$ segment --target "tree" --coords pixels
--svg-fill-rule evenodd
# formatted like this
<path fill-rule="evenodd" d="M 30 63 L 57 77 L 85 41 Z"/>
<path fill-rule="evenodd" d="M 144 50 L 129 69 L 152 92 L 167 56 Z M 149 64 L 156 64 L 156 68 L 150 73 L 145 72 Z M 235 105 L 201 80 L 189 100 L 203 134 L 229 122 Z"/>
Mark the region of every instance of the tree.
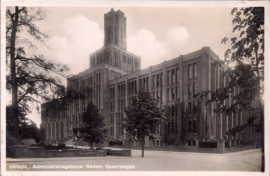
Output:
<path fill-rule="evenodd" d="M 103 116 L 100 114 L 98 109 L 97 106 L 90 101 L 87 106 L 87 107 L 83 113 L 82 116 L 82 121 L 83 123 L 80 129 L 83 130 L 84 134 L 83 140 L 89 142 L 90 145 L 92 149 L 92 145 L 94 141 L 96 144 L 101 143 L 104 141 L 107 135 L 108 131 L 109 130 L 104 127 L 107 125 L 105 125 Z"/>
<path fill-rule="evenodd" d="M 36 142 L 39 142 L 40 140 L 40 135 L 39 130 L 36 124 L 31 120 L 26 117 L 27 113 L 21 108 L 20 107 L 18 112 L 19 122 L 19 127 L 18 129 L 20 138 L 24 138 L 25 139 L 30 138 L 34 138 Z M 10 145 L 14 144 L 16 141 L 16 139 L 12 138 L 14 137 L 10 135 L 13 130 L 14 126 L 13 127 L 11 118 L 12 114 L 12 110 L 10 106 L 7 106 L 6 109 L 6 125 L 7 133 L 6 137 L 7 141 L 7 144 Z"/>
<path fill-rule="evenodd" d="M 248 8 L 233 8 L 231 13 L 234 17 L 232 21 L 234 26 L 233 31 L 237 36 L 231 38 L 231 47 L 224 53 L 224 61 L 219 61 L 215 63 L 215 67 L 226 67 L 228 68 L 224 74 L 225 77 L 229 78 L 228 83 L 224 88 L 221 88 L 214 91 L 208 91 L 200 93 L 194 96 L 207 97 L 211 94 L 211 98 L 206 103 L 215 102 L 223 105 L 214 109 L 214 112 L 219 113 L 223 113 L 225 117 L 233 113 L 244 111 L 251 111 L 247 121 L 240 125 L 236 126 L 228 131 L 227 131 L 226 135 L 235 135 L 248 127 L 254 127 L 261 135 L 261 140 L 262 152 L 264 153 L 264 103 L 263 99 L 264 93 L 264 7 L 250 7 Z M 222 103 L 226 100 L 229 99 L 230 96 L 234 102 L 230 105 L 225 105 Z M 229 40 L 226 36 L 221 43 L 225 43 Z M 237 94 L 232 93 L 237 89 L 241 91 Z M 264 170 L 264 155 L 263 156 L 262 172 Z M 252 106 L 252 102 L 256 104 L 256 106 Z M 255 123 L 256 120 L 259 119 L 259 123 Z"/>
<path fill-rule="evenodd" d="M 39 9 L 24 7 L 12 7 L 7 9 L 6 14 L 6 46 L 7 66 L 6 87 L 12 94 L 12 103 L 11 107 L 12 111 L 12 118 L 13 130 L 12 134 L 15 138 L 19 139 L 19 128 L 18 109 L 23 108 L 26 112 L 30 112 L 29 102 L 37 104 L 37 109 L 39 108 L 40 100 L 48 101 L 52 96 L 51 91 L 54 95 L 58 95 L 64 87 L 58 75 L 64 76 L 68 69 L 66 65 L 57 64 L 45 59 L 42 55 L 36 55 L 30 56 L 30 53 L 26 50 L 35 50 L 37 49 L 33 43 L 29 40 L 30 36 L 37 41 L 45 45 L 45 39 L 48 38 L 48 35 L 40 31 L 34 23 L 45 19 L 45 12 L 38 8 Z M 28 34 L 27 35 L 22 32 L 26 30 Z"/>
<path fill-rule="evenodd" d="M 137 96 L 133 97 L 131 105 L 125 109 L 126 116 L 124 125 L 123 125 L 126 130 L 132 138 L 136 140 L 141 142 L 142 150 L 142 157 L 144 157 L 144 151 L 145 139 L 146 137 L 150 138 L 154 138 L 154 136 L 153 135 L 157 133 L 158 128 L 161 123 L 165 123 L 165 120 L 164 111 L 158 108 L 156 100 L 150 96 L 151 95 L 147 92 L 140 92 L 142 91 L 138 92 Z"/>

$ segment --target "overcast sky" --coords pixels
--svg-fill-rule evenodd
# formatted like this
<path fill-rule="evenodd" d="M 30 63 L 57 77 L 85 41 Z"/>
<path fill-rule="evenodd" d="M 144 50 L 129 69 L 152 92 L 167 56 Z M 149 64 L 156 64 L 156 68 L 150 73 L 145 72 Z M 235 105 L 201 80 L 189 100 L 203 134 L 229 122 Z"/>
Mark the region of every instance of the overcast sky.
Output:
<path fill-rule="evenodd" d="M 142 7 L 126 8 L 114 8 L 114 10 L 120 10 L 125 13 L 127 20 L 127 50 L 141 57 L 142 69 L 174 58 L 182 54 L 186 54 L 200 49 L 204 46 L 209 46 L 222 60 L 225 52 L 229 45 L 220 44 L 223 37 L 229 37 L 233 36 L 232 29 L 232 21 L 231 8 L 226 7 L 222 8 L 207 8 L 159 7 Z M 66 64 L 71 67 L 71 74 L 76 74 L 89 68 L 89 54 L 99 49 L 103 46 L 104 32 L 104 13 L 107 13 L 112 8 L 98 8 L 88 7 L 82 8 L 60 7 L 45 7 L 47 18 L 37 24 L 41 30 L 49 33 L 50 37 L 46 43 L 50 46 L 50 50 L 44 46 L 40 45 L 36 53 L 42 54 L 49 59 Z M 40 115 L 35 112 L 28 116 L 40 126 Z"/>

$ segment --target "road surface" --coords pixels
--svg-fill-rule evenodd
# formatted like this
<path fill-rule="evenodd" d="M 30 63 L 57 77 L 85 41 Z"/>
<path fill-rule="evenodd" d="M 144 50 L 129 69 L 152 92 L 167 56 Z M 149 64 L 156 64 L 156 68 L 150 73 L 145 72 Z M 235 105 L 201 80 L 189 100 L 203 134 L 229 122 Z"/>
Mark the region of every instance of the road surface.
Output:
<path fill-rule="evenodd" d="M 158 151 L 145 151 L 145 157 L 141 158 L 141 150 L 132 150 L 132 157 L 119 157 L 115 156 L 99 157 L 75 157 L 53 158 L 43 158 L 15 159 L 7 158 L 6 169 L 10 171 L 50 171 L 71 171 L 75 170 L 86 171 L 255 171 L 259 172 L 261 167 L 261 150 L 258 149 L 244 151 L 226 154 L 193 153 Z"/>

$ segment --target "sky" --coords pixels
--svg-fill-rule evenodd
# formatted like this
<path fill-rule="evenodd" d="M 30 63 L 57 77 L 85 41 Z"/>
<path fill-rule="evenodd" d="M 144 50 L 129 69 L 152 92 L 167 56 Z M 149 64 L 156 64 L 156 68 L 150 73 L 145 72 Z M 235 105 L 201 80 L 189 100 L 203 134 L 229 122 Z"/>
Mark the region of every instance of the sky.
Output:
<path fill-rule="evenodd" d="M 220 43 L 223 37 L 231 37 L 236 35 L 232 33 L 232 22 L 231 7 L 184 7 L 122 7 L 124 8 L 117 7 L 113 10 L 121 10 L 125 14 L 127 21 L 127 50 L 141 57 L 141 68 L 143 69 L 162 62 L 200 49 L 205 46 L 209 46 L 222 60 L 225 50 L 229 48 L 229 42 L 225 45 Z M 89 68 L 89 55 L 103 46 L 104 34 L 104 14 L 112 9 L 108 7 L 104 8 L 96 7 L 43 7 L 47 15 L 45 20 L 41 21 L 36 24 L 41 30 L 47 32 L 50 37 L 45 41 L 49 48 L 40 44 L 36 44 L 38 48 L 33 54 L 43 54 L 47 59 L 64 64 L 67 64 L 70 68 L 70 74 L 76 74 Z M 27 116 L 39 125 L 41 121 L 41 115 L 33 109 L 33 113 Z"/>

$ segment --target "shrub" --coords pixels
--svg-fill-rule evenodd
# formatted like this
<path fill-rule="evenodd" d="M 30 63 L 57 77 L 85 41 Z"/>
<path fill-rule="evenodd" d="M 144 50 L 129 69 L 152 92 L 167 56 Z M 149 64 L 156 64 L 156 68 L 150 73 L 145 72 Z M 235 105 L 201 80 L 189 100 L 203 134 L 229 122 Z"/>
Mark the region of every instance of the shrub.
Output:
<path fill-rule="evenodd" d="M 204 148 L 217 148 L 217 142 L 199 142 L 199 147 Z"/>
<path fill-rule="evenodd" d="M 58 146 L 54 146 L 50 144 L 43 147 L 45 147 L 45 150 L 52 150 L 67 149 L 74 149 L 74 147 L 69 147 L 64 144 L 59 144 Z"/>
<path fill-rule="evenodd" d="M 109 144 L 110 146 L 119 145 L 117 146 L 122 146 L 123 144 L 123 142 L 119 140 L 114 140 L 116 141 L 110 141 Z"/>

